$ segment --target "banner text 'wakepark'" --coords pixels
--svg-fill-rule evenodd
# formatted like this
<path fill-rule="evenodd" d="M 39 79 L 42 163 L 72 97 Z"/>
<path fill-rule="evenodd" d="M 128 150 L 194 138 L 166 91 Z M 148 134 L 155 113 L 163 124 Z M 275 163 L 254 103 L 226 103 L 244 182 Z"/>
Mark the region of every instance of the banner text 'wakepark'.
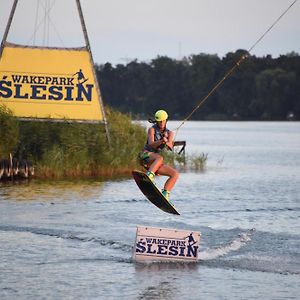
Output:
<path fill-rule="evenodd" d="M 13 111 L 17 117 L 32 118 L 43 118 L 64 119 L 94 121 L 103 121 L 102 111 L 100 97 L 96 87 L 94 75 L 88 51 L 80 48 L 75 50 L 21 47 L 9 47 L 5 46 L 0 62 L 0 104 L 3 104 Z"/>

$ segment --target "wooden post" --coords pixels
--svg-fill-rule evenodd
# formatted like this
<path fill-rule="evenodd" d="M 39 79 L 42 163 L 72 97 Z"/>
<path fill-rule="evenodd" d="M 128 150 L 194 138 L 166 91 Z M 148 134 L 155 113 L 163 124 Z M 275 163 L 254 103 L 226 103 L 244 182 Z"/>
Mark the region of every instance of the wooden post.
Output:
<path fill-rule="evenodd" d="M 18 1 L 19 0 L 14 0 L 14 1 L 10 14 L 6 27 L 1 44 L 0 53 L 0 59 L 1 59 L 3 51 L 7 38 L 10 28 L 12 21 L 16 8 Z"/>
<path fill-rule="evenodd" d="M 183 161 L 185 165 L 185 153 L 186 141 L 174 141 L 173 150 L 173 155 L 174 153 L 173 160 L 175 155 L 174 147 L 181 146 L 181 148 L 178 153 L 175 154 L 181 155 L 182 153 L 183 157 Z"/>
<path fill-rule="evenodd" d="M 81 6 L 80 1 L 81 0 L 76 0 L 77 7 L 81 23 L 82 29 L 84 36 L 86 47 L 88 51 L 90 56 L 90 60 L 92 67 L 93 74 L 95 79 L 95 83 L 97 92 L 98 92 L 100 105 L 102 112 L 102 113 L 104 120 L 105 129 L 108 143 L 110 148 L 111 148 L 111 141 L 109 132 L 108 128 L 108 124 L 106 118 L 105 112 L 103 104 L 100 90 L 95 70 L 93 58 L 91 50 L 87 31 Z"/>

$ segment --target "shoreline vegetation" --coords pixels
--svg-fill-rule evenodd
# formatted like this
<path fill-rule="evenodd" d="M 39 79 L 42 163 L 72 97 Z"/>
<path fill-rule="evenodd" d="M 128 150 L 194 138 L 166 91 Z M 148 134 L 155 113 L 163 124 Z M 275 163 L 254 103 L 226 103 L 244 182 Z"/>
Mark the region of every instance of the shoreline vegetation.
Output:
<path fill-rule="evenodd" d="M 41 179 L 62 179 L 82 177 L 98 177 L 109 178 L 129 176 L 133 169 L 141 169 L 137 161 L 137 156 L 146 141 L 146 128 L 132 121 L 129 115 L 119 112 L 109 107 L 105 107 L 111 142 L 111 147 L 109 147 L 103 124 L 92 124 L 72 123 L 67 120 L 60 122 L 47 122 L 21 121 L 17 119 L 9 109 L 4 106 L 0 106 L 0 133 L 1 137 L 0 150 L 0 158 L 7 158 L 11 154 L 16 160 L 26 160 L 34 166 L 34 177 Z M 204 171 L 207 156 L 203 154 L 185 158 L 178 154 L 169 152 L 165 154 L 165 160 L 182 170 L 189 168 L 199 171 Z"/>
<path fill-rule="evenodd" d="M 111 141 L 111 147 L 109 147 L 103 124 L 93 124 L 71 123 L 67 120 L 58 123 L 54 122 L 45 122 L 21 121 L 14 117 L 11 111 L 4 106 L 0 106 L 0 132 L 2 139 L 0 146 L 0 158 L 7 158 L 11 152 L 12 156 L 20 160 L 25 159 L 29 161 L 35 166 L 35 178 L 53 178 L 58 179 L 62 178 L 83 177 L 103 177 L 107 178 L 131 174 L 131 170 L 138 167 L 136 157 L 145 142 L 146 136 L 145 128 L 140 125 L 132 123 L 129 116 L 106 107 L 106 114 L 108 122 Z"/>

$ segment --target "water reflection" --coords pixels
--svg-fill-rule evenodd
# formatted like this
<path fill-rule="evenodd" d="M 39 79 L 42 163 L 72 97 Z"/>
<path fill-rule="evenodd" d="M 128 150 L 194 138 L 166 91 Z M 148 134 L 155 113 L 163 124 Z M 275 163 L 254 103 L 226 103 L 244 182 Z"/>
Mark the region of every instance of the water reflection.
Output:
<path fill-rule="evenodd" d="M 140 294 L 138 299 L 175 299 L 181 294 L 180 285 L 178 281 L 179 280 L 178 273 L 183 274 L 181 273 L 192 274 L 189 272 L 198 270 L 198 264 L 194 262 L 193 263 L 175 262 L 153 262 L 151 263 L 136 263 L 135 266 L 136 274 L 140 280 L 142 277 L 143 286 L 145 282 L 146 284 Z"/>
<path fill-rule="evenodd" d="M 173 285 L 169 282 L 159 282 L 158 284 L 154 285 L 147 286 L 144 291 L 141 292 L 138 299 L 147 299 L 151 300 L 156 299 L 172 299 L 176 298 L 177 295 L 178 297 L 178 292 L 176 287 L 173 282 Z"/>
<path fill-rule="evenodd" d="M 0 183 L 0 200 L 27 201 L 52 201 L 56 199 L 63 201 L 71 199 L 82 200 L 88 200 L 96 197 L 98 198 L 103 188 L 103 182 L 99 180 L 88 180 L 84 179 L 78 180 L 35 180 L 9 181 Z"/>
<path fill-rule="evenodd" d="M 137 263 L 135 264 L 135 268 L 137 272 L 157 272 L 175 270 L 196 271 L 198 268 L 198 263 L 192 262 L 186 263 L 188 262 L 153 262 L 151 263 Z"/>

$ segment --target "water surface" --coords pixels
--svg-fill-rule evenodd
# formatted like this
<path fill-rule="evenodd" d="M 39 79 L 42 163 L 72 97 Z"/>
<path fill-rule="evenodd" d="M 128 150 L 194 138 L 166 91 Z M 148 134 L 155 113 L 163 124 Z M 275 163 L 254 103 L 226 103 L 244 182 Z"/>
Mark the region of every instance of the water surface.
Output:
<path fill-rule="evenodd" d="M 187 140 L 187 154 L 208 153 L 207 170 L 203 173 L 183 171 L 171 197 L 182 216 L 175 216 L 163 213 L 144 198 L 131 178 L 116 181 L 86 180 L 64 181 L 35 181 L 18 183 L 2 183 L 0 189 L 0 299 L 202 299 L 298 299 L 300 292 L 299 286 L 300 272 L 300 209 L 299 205 L 300 185 L 300 123 L 226 122 L 187 122 L 178 133 L 177 139 Z M 202 232 L 198 264 L 164 263 L 138 264 L 131 260 L 137 225 L 193 230 Z M 170 121 L 169 126 L 173 130 L 179 123 Z M 163 185 L 163 178 L 158 178 L 156 183 Z"/>

